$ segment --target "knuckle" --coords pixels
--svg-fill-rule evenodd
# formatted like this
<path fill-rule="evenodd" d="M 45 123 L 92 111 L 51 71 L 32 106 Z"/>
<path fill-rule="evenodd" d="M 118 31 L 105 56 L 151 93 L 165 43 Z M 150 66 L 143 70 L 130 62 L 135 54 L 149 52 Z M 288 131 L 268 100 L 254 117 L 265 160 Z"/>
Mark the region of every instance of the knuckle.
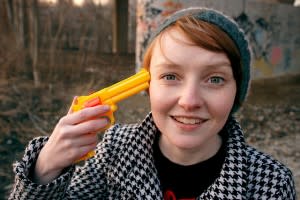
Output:
<path fill-rule="evenodd" d="M 59 130 L 61 138 L 65 138 L 68 134 L 68 128 L 67 128 L 63 126 L 61 127 L 60 128 L 60 132 Z"/>
<path fill-rule="evenodd" d="M 87 118 L 87 111 L 88 110 L 84 109 L 78 112 L 78 114 L 80 119 L 83 120 Z"/>
<path fill-rule="evenodd" d="M 72 151 L 73 147 L 72 149 L 72 142 L 69 140 L 65 140 L 63 143 L 64 148 L 69 149 L 67 150 Z"/>
<path fill-rule="evenodd" d="M 66 120 L 66 116 L 65 116 L 61 118 L 60 118 L 58 123 L 59 125 L 64 124 Z"/>

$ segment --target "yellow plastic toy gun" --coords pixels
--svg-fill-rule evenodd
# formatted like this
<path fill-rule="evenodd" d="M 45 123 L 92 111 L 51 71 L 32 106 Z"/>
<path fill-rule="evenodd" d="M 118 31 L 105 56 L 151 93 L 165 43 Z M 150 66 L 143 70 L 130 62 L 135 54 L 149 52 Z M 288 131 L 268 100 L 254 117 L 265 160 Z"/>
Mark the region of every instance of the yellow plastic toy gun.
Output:
<path fill-rule="evenodd" d="M 136 74 L 109 87 L 105 88 L 90 95 L 86 96 L 79 96 L 72 106 L 72 110 L 75 112 L 83 109 L 89 107 L 93 107 L 99 105 L 110 105 L 111 109 L 105 116 L 109 117 L 111 123 L 106 129 L 112 125 L 115 121 L 113 114 L 113 112 L 117 110 L 117 106 L 116 103 L 128 97 L 138 93 L 148 88 L 149 87 L 150 75 L 146 69 L 142 69 L 141 71 Z M 87 159 L 95 155 L 95 151 L 91 151 L 81 158 L 76 161 L 77 162 Z"/>

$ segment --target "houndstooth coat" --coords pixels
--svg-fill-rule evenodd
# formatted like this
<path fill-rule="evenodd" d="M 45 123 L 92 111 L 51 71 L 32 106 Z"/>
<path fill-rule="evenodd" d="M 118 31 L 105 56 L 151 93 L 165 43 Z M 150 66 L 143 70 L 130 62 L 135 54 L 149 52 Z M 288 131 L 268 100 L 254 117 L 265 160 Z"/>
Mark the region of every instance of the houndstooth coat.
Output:
<path fill-rule="evenodd" d="M 35 199 L 109 199 L 114 200 L 121 199 L 125 200 L 134 199 L 152 199 L 154 200 L 163 199 L 159 181 L 153 158 L 152 146 L 155 136 L 158 131 L 153 121 L 152 115 L 150 113 L 140 125 L 115 125 L 106 132 L 102 141 L 97 146 L 96 156 L 86 161 L 85 165 L 80 167 L 73 166 L 68 169 L 60 176 L 52 182 L 46 185 L 39 185 L 33 182 L 29 178 L 29 172 L 43 146 L 47 141 L 47 137 L 40 137 L 31 141 L 26 149 L 22 161 L 16 163 L 14 169 L 16 174 L 14 187 L 10 195 L 10 200 L 22 199 L 26 200 Z M 291 200 L 296 199 L 294 184 L 291 171 L 283 165 L 269 156 L 259 152 L 253 148 L 246 145 L 244 140 L 242 131 L 238 123 L 231 117 L 224 128 L 229 134 L 229 138 L 226 142 L 227 150 L 225 161 L 222 167 L 220 175 L 211 186 L 196 199 L 215 199 L 242 199 Z"/>

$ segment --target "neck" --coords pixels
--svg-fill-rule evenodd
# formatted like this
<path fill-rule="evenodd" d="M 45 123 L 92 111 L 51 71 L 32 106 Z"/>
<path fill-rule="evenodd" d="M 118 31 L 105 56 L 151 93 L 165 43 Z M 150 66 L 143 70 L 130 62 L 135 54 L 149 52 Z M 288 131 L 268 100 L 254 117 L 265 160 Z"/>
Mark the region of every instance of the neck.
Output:
<path fill-rule="evenodd" d="M 204 144 L 196 148 L 181 148 L 164 141 L 163 136 L 160 137 L 159 142 L 159 147 L 164 156 L 166 157 L 173 162 L 178 164 L 187 166 L 202 162 L 212 157 L 217 153 L 220 148 L 222 144 L 222 139 L 220 135 L 215 135 L 217 136 L 212 138 Z"/>

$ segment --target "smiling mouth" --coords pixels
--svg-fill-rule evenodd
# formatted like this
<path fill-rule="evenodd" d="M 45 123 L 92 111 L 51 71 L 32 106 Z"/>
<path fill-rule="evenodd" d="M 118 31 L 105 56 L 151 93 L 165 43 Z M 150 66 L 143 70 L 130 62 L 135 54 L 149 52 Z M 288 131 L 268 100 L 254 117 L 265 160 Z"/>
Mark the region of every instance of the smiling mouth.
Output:
<path fill-rule="evenodd" d="M 176 116 L 172 116 L 173 119 L 178 122 L 184 124 L 191 125 L 200 124 L 204 122 L 205 120 L 199 118 L 187 117 Z"/>

